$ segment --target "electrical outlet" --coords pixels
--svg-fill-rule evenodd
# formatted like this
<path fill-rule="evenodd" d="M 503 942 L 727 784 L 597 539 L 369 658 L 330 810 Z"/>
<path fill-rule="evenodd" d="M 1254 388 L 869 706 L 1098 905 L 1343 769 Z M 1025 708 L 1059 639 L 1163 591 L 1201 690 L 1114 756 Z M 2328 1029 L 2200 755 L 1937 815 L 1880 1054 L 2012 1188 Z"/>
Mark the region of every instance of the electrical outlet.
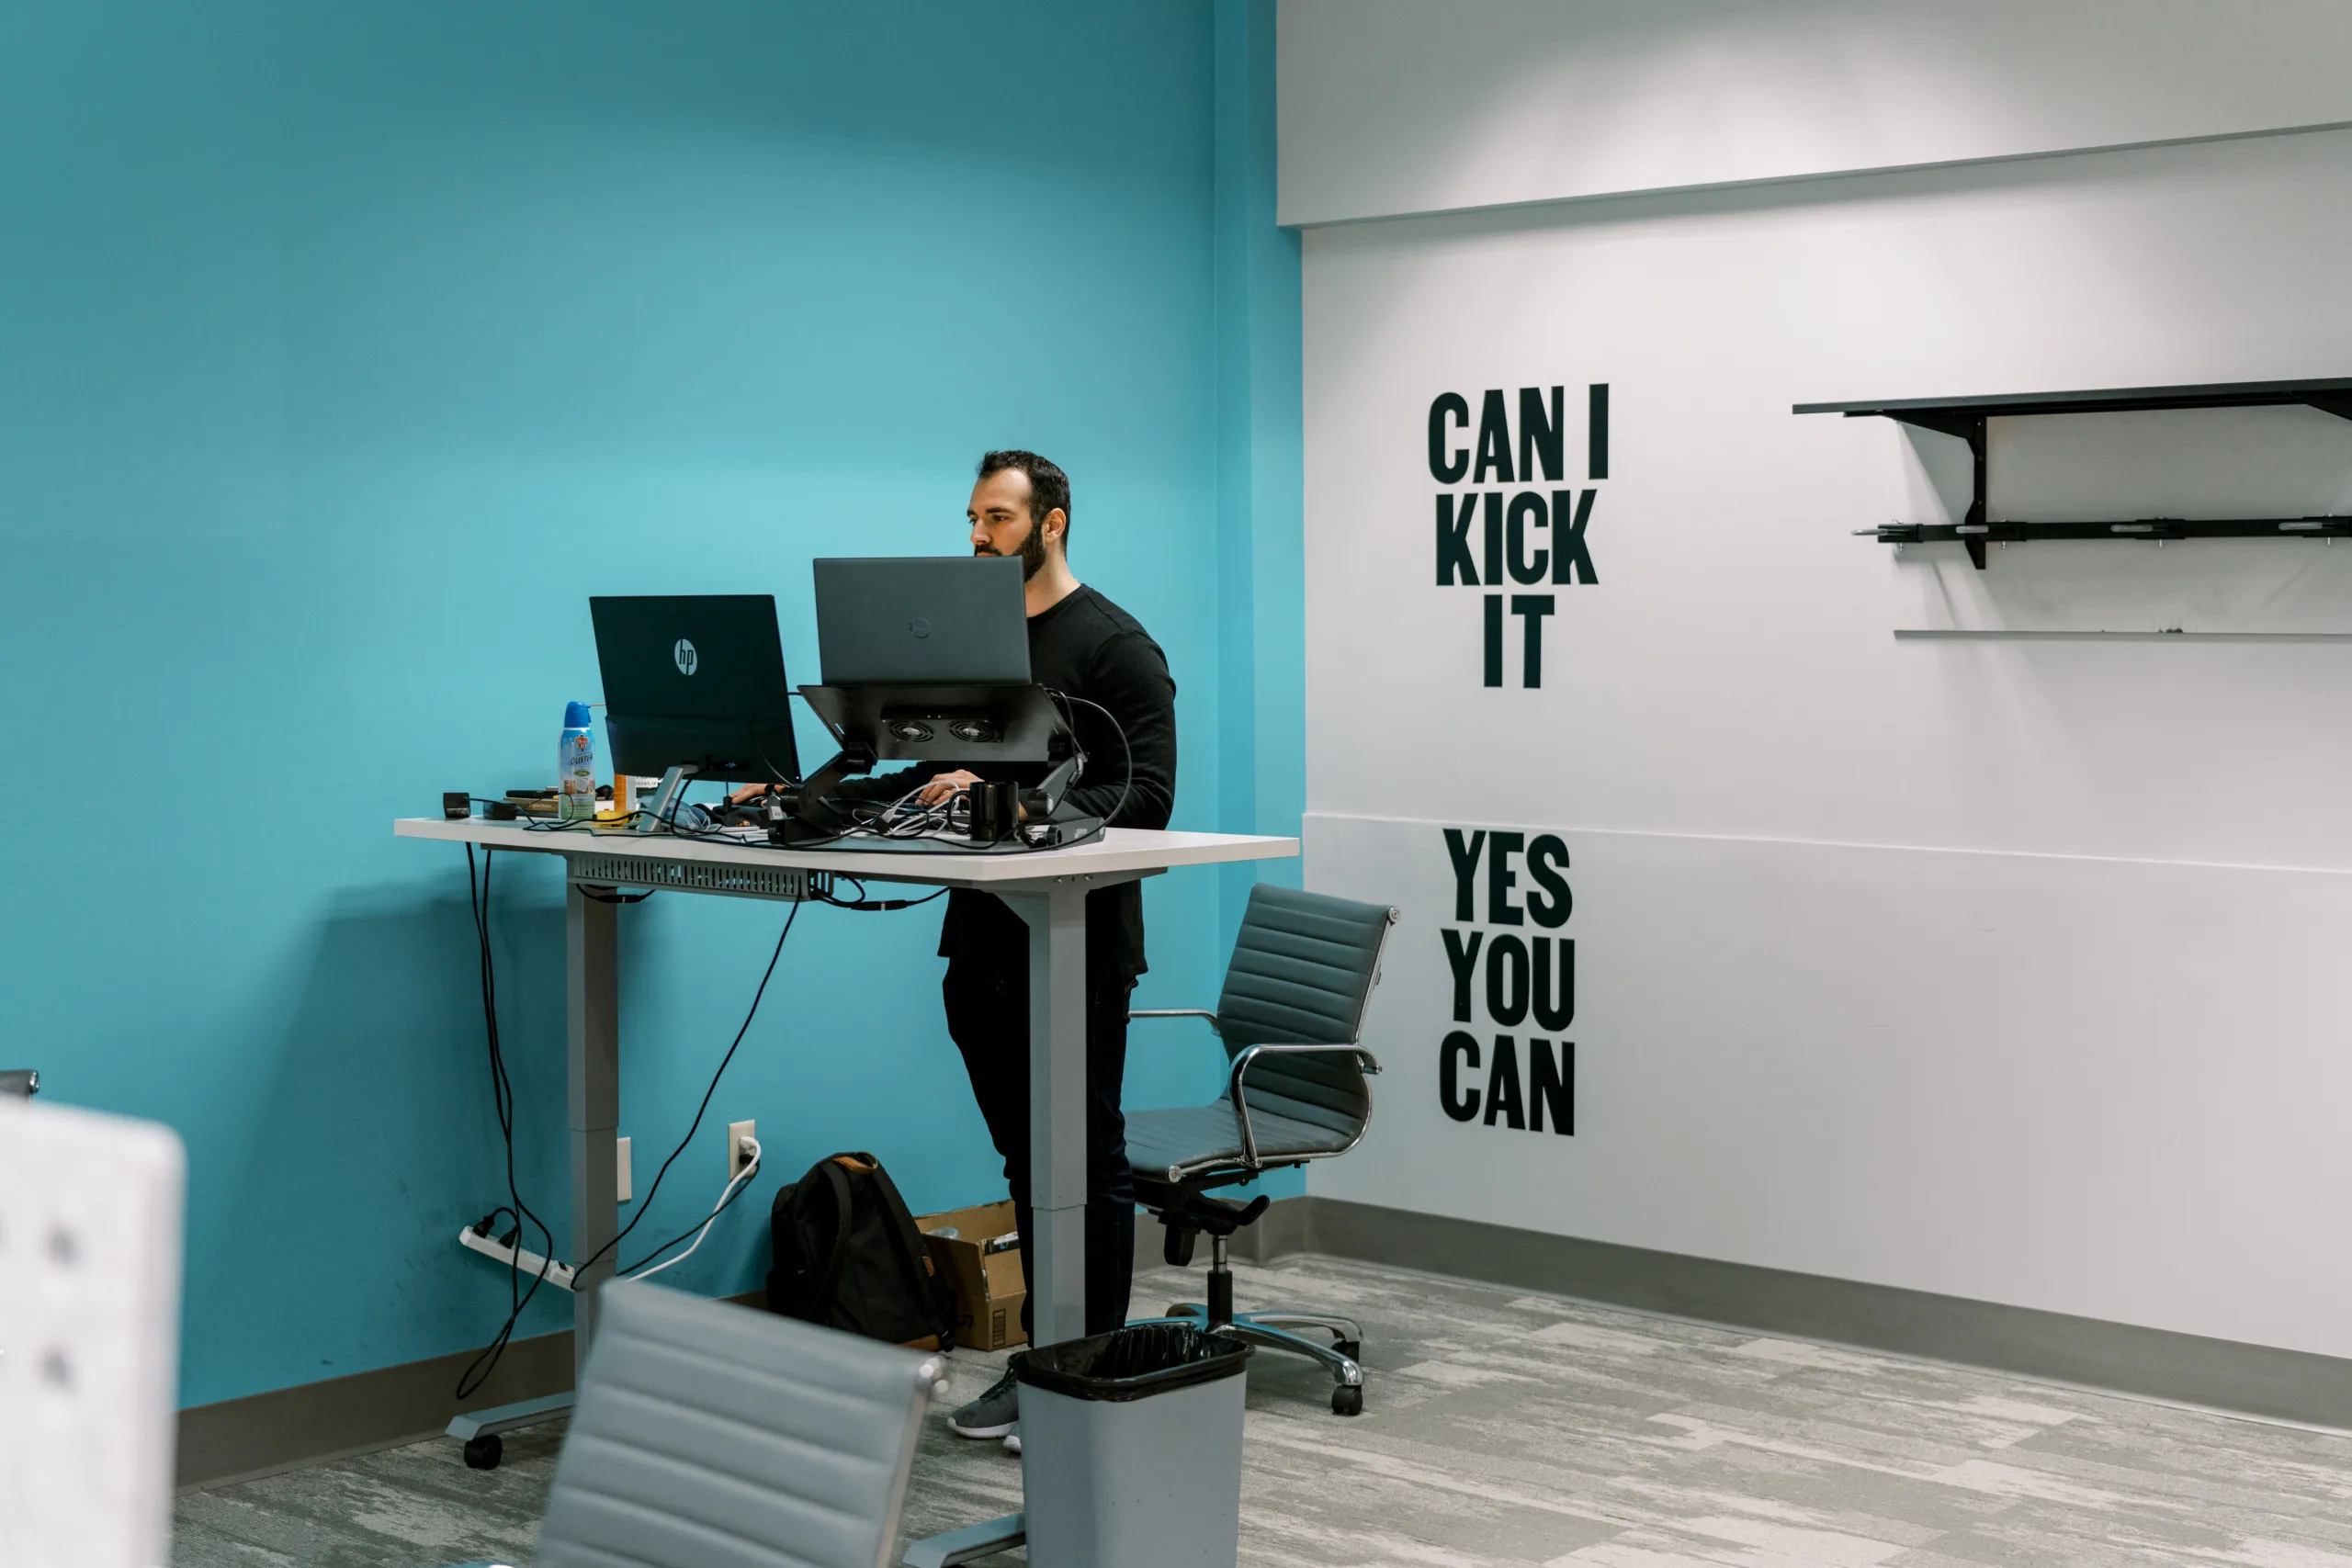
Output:
<path fill-rule="evenodd" d="M 626 1204 L 633 1200 L 630 1140 L 627 1135 L 616 1138 L 616 1202 Z"/>
<path fill-rule="evenodd" d="M 751 1161 L 743 1146 L 743 1140 L 756 1137 L 755 1121 L 747 1120 L 729 1123 L 728 1131 L 728 1180 L 732 1182 Z"/>

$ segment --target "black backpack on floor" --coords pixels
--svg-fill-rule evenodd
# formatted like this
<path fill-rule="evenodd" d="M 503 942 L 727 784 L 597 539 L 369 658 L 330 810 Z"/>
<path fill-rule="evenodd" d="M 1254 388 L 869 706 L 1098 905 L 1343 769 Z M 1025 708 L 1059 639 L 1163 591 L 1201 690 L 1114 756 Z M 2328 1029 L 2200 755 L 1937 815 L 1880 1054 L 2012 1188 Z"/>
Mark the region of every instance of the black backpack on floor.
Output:
<path fill-rule="evenodd" d="M 925 1349 L 951 1348 L 956 1314 L 952 1287 L 940 1274 L 893 1182 L 871 1153 L 842 1153 L 818 1162 L 799 1180 L 778 1190 L 772 1203 L 771 1225 L 774 1262 L 767 1282 L 768 1306 L 775 1312 L 861 1336 Z"/>

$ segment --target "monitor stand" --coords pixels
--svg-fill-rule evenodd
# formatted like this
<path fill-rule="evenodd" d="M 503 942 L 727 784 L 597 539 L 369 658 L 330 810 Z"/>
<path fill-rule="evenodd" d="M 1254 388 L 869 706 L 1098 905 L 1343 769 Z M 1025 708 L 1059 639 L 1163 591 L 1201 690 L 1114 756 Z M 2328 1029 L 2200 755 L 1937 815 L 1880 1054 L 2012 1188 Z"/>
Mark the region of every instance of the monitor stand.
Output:
<path fill-rule="evenodd" d="M 786 847 L 828 843 L 842 836 L 845 819 L 827 801 L 832 790 L 849 776 L 870 772 L 876 760 L 873 748 L 859 741 L 844 740 L 840 753 L 816 773 L 790 791 L 772 790 L 765 798 L 768 833 L 771 842 Z"/>
<path fill-rule="evenodd" d="M 831 845 L 844 838 L 853 825 L 829 798 L 846 776 L 871 772 L 881 761 L 983 762 L 1046 762 L 1054 765 L 1039 786 L 1020 792 L 1029 829 L 999 848 L 942 840 L 857 839 L 858 851 L 926 843 L 932 852 L 1009 852 L 1081 841 L 1101 832 L 1099 820 L 1060 817 L 1059 805 L 1085 761 L 1049 693 L 1037 684 L 874 684 L 800 687 L 800 693 L 841 744 L 841 754 L 801 785 L 770 793 L 765 810 L 770 842 L 787 847 Z"/>
<path fill-rule="evenodd" d="M 772 837 L 772 841 L 789 847 L 836 847 L 859 853 L 895 854 L 915 857 L 943 854 L 967 855 L 1011 855 L 1085 843 L 1101 836 L 1105 828 L 1100 818 L 1082 816 L 1025 824 L 1012 836 L 994 842 L 978 842 L 958 836 L 897 839 L 869 835 L 840 843 L 841 835 L 808 840 L 801 843 Z"/>
<path fill-rule="evenodd" d="M 649 806 L 638 813 L 629 825 L 629 831 L 639 834 L 650 834 L 667 825 L 673 815 L 688 777 L 698 771 L 695 766 L 680 764 L 668 767 Z"/>

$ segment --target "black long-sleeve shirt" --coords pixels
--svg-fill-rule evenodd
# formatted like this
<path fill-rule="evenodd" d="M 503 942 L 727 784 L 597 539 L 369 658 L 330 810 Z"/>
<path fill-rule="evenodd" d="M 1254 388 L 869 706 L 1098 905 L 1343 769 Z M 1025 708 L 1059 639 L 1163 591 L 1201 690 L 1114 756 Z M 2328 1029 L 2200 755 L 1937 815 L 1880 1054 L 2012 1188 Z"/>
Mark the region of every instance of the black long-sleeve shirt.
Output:
<path fill-rule="evenodd" d="M 1109 826 L 1160 829 L 1170 820 L 1176 775 L 1175 685 L 1163 651 L 1136 620 L 1092 588 L 1082 585 L 1027 622 L 1033 681 L 1077 700 L 1069 705 L 1085 768 L 1065 795 L 1066 809 L 1103 818 Z M 1028 927 L 1002 900 L 985 893 L 959 889 L 950 894 L 938 952 L 956 963 L 1019 965 L 1024 962 Z M 1100 975 L 1112 964 L 1120 981 L 1131 980 L 1147 970 L 1140 886 L 1131 882 L 1095 891 L 1087 899 L 1090 969 Z M 948 764 L 927 764 L 875 780 L 850 781 L 842 795 L 892 798 L 930 776 L 955 770 Z M 1049 763 L 971 768 L 979 776 L 1033 786 L 1042 782 Z"/>

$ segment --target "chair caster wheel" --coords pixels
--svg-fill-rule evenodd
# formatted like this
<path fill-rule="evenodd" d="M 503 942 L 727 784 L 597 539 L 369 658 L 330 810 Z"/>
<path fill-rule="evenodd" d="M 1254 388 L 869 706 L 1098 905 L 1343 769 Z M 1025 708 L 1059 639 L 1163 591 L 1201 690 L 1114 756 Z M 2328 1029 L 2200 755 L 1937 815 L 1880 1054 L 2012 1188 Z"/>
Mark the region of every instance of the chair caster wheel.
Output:
<path fill-rule="evenodd" d="M 1334 1348 L 1339 1354 L 1360 1363 L 1362 1359 L 1362 1349 L 1360 1340 L 1341 1339 L 1335 1343 Z"/>
<path fill-rule="evenodd" d="M 1337 1414 L 1345 1416 L 1354 1416 L 1363 1413 L 1363 1388 L 1353 1385 L 1341 1385 L 1334 1388 L 1331 1402 L 1332 1409 Z"/>
<path fill-rule="evenodd" d="M 488 1471 L 497 1469 L 503 1458 L 503 1441 L 500 1436 L 493 1433 L 469 1439 L 464 1444 L 464 1461 L 469 1468 L 479 1471 Z"/>

